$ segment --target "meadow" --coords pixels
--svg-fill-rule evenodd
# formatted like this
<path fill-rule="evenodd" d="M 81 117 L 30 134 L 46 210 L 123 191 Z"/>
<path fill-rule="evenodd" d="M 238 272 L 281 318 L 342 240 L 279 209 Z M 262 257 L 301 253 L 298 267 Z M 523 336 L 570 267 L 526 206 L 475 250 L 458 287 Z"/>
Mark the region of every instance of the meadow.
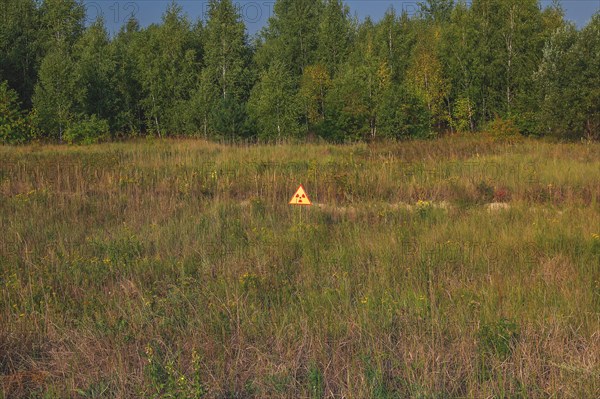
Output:
<path fill-rule="evenodd" d="M 529 140 L 507 142 L 474 135 L 419 141 L 345 145 L 311 144 L 229 146 L 197 140 L 144 140 L 79 147 L 42 145 L 0 148 L 0 398 L 377 398 L 600 398 L 600 143 L 557 143 Z M 287 204 L 299 184 L 303 184 L 314 206 L 294 207 Z"/>

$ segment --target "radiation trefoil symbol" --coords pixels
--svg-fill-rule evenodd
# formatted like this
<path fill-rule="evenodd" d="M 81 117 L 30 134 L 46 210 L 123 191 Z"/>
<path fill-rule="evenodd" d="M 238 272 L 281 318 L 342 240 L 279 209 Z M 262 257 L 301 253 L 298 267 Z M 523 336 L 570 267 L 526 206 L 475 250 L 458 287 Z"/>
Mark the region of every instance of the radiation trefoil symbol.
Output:
<path fill-rule="evenodd" d="M 301 184 L 300 186 L 292 198 L 289 203 L 291 205 L 298 205 L 303 206 L 312 205 L 312 203 L 308 197 L 304 188 Z"/>

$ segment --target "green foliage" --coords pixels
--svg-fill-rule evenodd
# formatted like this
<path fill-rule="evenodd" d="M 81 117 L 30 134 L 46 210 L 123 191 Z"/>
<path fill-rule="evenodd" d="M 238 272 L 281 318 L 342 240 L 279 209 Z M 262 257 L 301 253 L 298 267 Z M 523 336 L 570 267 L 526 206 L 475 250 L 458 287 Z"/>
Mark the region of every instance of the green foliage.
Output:
<path fill-rule="evenodd" d="M 466 132 L 474 130 L 474 110 L 473 105 L 470 99 L 466 97 L 461 97 L 456 100 L 454 107 L 454 112 L 453 117 L 451 123 L 452 127 L 459 132 Z"/>
<path fill-rule="evenodd" d="M 246 104 L 237 100 L 232 96 L 228 95 L 222 99 L 216 99 L 212 106 L 209 118 L 212 126 L 218 137 L 224 137 L 233 140 L 239 137 L 248 136 L 251 130 L 251 126 L 249 123 L 247 116 Z"/>
<path fill-rule="evenodd" d="M 40 41 L 48 51 L 58 44 L 62 43 L 70 47 L 74 44 L 84 31 L 85 8 L 82 2 L 77 0 L 46 0 L 41 3 L 40 7 L 41 21 L 44 28 L 41 33 Z"/>
<path fill-rule="evenodd" d="M 99 382 L 91 384 L 85 389 L 76 389 L 76 393 L 83 398 L 91 398 L 95 399 L 104 397 L 105 394 L 110 391 L 111 387 L 110 385 L 103 381 L 99 381 Z"/>
<path fill-rule="evenodd" d="M 239 9 L 229 0 L 211 0 L 209 3 L 208 20 L 205 33 L 205 66 L 212 82 L 218 89 L 220 96 L 224 98 L 228 97 L 238 100 L 244 99 L 247 95 L 247 89 L 250 82 L 245 81 L 248 75 L 249 50 L 247 46 L 247 38 L 244 25 L 242 21 Z"/>
<path fill-rule="evenodd" d="M 433 27 L 422 32 L 413 52 L 411 59 L 411 63 L 407 71 L 407 83 L 411 89 L 426 106 L 430 116 L 430 125 L 440 128 L 449 122 L 449 117 L 446 103 L 450 90 L 450 84 L 444 75 L 443 67 L 438 54 L 438 45 L 440 33 L 439 28 Z"/>
<path fill-rule="evenodd" d="M 479 341 L 479 351 L 484 356 L 492 356 L 497 358 L 501 361 L 505 361 L 512 353 L 516 342 L 519 336 L 519 327 L 517 323 L 513 321 L 505 319 L 502 319 L 496 322 L 483 324 L 480 329 L 478 335 Z"/>
<path fill-rule="evenodd" d="M 0 77 L 19 95 L 21 112 L 40 133 L 41 138 L 60 142 L 72 121 L 95 117 L 108 122 L 111 139 L 141 135 L 174 136 L 183 135 L 234 139 L 256 137 L 267 139 L 317 136 L 337 142 L 386 138 L 425 138 L 449 131 L 467 132 L 485 129 L 496 118 L 511 120 L 523 135 L 592 140 L 600 138 L 599 15 L 595 15 L 581 31 L 566 22 L 558 3 L 540 8 L 538 0 L 425 0 L 416 3 L 419 12 L 412 16 L 389 9 L 377 24 L 368 17 L 360 23 L 342 0 L 277 0 L 267 24 L 250 44 L 240 9 L 232 0 L 209 0 L 206 21 L 191 21 L 175 1 L 168 6 L 160 23 L 142 28 L 133 17 L 111 38 L 101 17 L 86 27 L 84 3 L 78 0 L 3 0 L 0 33 Z M 22 139 L 4 139 L 11 142 L 28 141 L 36 134 L 18 134 Z"/>
<path fill-rule="evenodd" d="M 109 138 L 110 129 L 109 128 L 109 123 L 105 120 L 99 118 L 95 115 L 89 116 L 83 115 L 81 119 L 71 122 L 63 134 L 63 140 L 69 144 L 94 144 L 105 140 Z"/>
<path fill-rule="evenodd" d="M 257 126 L 259 137 L 269 139 L 298 136 L 300 129 L 299 122 L 301 111 L 300 104 L 294 92 L 294 82 L 283 64 L 274 62 L 260 77 L 251 94 L 248 104 L 248 110 L 250 117 Z"/>
<path fill-rule="evenodd" d="M 142 96 L 140 103 L 145 115 L 145 127 L 152 134 L 159 135 L 193 133 L 194 127 L 189 127 L 190 113 L 181 111 L 189 106 L 198 82 L 199 72 L 199 50 L 196 46 L 198 31 L 192 29 L 190 22 L 176 3 L 172 3 L 163 16 L 161 25 L 152 25 L 135 36 L 134 42 L 137 50 L 137 64 L 134 70 L 139 71 L 138 79 L 142 90 Z"/>
<path fill-rule="evenodd" d="M 256 62 L 263 69 L 273 61 L 282 62 L 291 72 L 294 77 L 300 77 L 307 66 L 315 64 L 317 57 L 317 50 L 320 44 L 322 56 L 337 58 L 335 54 L 344 49 L 339 49 L 333 54 L 322 54 L 328 50 L 328 44 L 332 38 L 320 43 L 319 30 L 319 20 L 323 12 L 323 0 L 277 0 L 273 8 L 273 16 L 269 19 L 269 23 L 261 33 L 261 41 L 256 54 Z M 340 15 L 343 11 L 342 5 L 333 1 L 328 4 L 327 20 L 323 22 L 321 34 L 328 34 L 334 30 L 337 34 L 344 34 L 337 31 Z"/>
<path fill-rule="evenodd" d="M 430 114 L 426 106 L 420 98 L 412 93 L 404 87 L 392 86 L 384 92 L 382 101 L 379 107 L 379 114 L 380 132 L 383 137 L 397 139 L 424 138 L 428 138 L 432 136 L 432 131 L 430 125 Z"/>
<path fill-rule="evenodd" d="M 417 3 L 424 18 L 429 19 L 440 22 L 445 22 L 449 20 L 456 1 L 452 0 L 425 0 L 427 1 Z"/>
<path fill-rule="evenodd" d="M 324 379 L 323 374 L 318 365 L 314 362 L 309 365 L 307 379 L 308 377 L 309 397 L 312 399 L 320 399 L 324 397 Z"/>
<path fill-rule="evenodd" d="M 14 89 L 27 107 L 31 107 L 31 100 L 36 79 L 40 53 L 40 13 L 35 0 L 3 0 L 0 8 L 2 15 L 2 22 L 0 26 L 0 81 L 6 79 L 10 87 Z"/>
<path fill-rule="evenodd" d="M 240 11 L 231 0 L 210 0 L 208 7 L 208 19 L 205 31 L 205 56 L 204 61 L 205 69 L 202 84 L 207 86 L 202 88 L 213 93 L 211 114 L 210 118 L 212 129 L 217 135 L 231 137 L 247 135 L 249 125 L 247 121 L 246 104 L 253 81 L 251 71 L 249 70 L 250 54 L 244 24 L 241 19 Z"/>
<path fill-rule="evenodd" d="M 519 337 L 519 327 L 517 323 L 511 320 L 502 319 L 496 322 L 486 323 L 482 324 L 478 332 L 478 341 L 479 367 L 478 378 L 482 381 L 497 379 L 495 365 L 501 362 L 507 362 L 513 353 Z"/>
<path fill-rule="evenodd" d="M 146 364 L 144 369 L 145 375 L 150 384 L 151 390 L 151 397 L 158 399 L 176 398 L 189 399 L 199 399 L 205 397 L 207 392 L 200 378 L 200 359 L 198 353 L 194 350 L 192 353 L 192 376 L 188 377 L 185 373 L 181 372 L 176 362 L 177 357 L 168 355 L 159 345 L 148 344 L 145 348 Z"/>
<path fill-rule="evenodd" d="M 54 139 L 62 140 L 62 135 L 65 128 L 72 116 L 76 89 L 72 78 L 74 66 L 70 52 L 65 45 L 56 45 L 44 58 L 40 67 L 38 84 L 36 86 L 33 101 L 34 106 L 38 113 L 40 126 L 39 127 L 45 136 Z"/>
<path fill-rule="evenodd" d="M 101 17 L 85 30 L 73 47 L 73 77 L 75 94 L 73 108 L 76 114 L 95 115 L 99 118 L 107 120 L 113 131 L 118 127 L 116 118 L 119 112 L 115 78 L 116 72 L 116 62 L 103 19 Z"/>
<path fill-rule="evenodd" d="M 377 137 L 380 126 L 379 121 L 381 106 L 386 92 L 391 86 L 391 71 L 384 58 L 378 54 L 374 45 L 375 33 L 373 25 L 365 22 L 358 33 L 357 40 L 358 44 L 348 61 L 333 80 L 332 87 L 328 95 L 328 101 L 331 113 L 337 120 L 335 124 L 344 132 L 345 139 L 373 139 Z"/>
<path fill-rule="evenodd" d="M 82 4 L 74 0 L 50 0 L 42 3 L 40 10 L 42 22 L 45 27 L 39 39 L 46 51 L 39 68 L 38 81 L 35 87 L 33 98 L 33 105 L 37 112 L 38 126 L 43 136 L 61 141 L 64 130 L 75 113 L 74 106 L 80 98 L 75 77 L 76 62 L 73 58 L 73 46 L 83 33 L 84 8 Z"/>
<path fill-rule="evenodd" d="M 321 64 L 315 64 L 305 68 L 300 81 L 299 96 L 305 109 L 305 117 L 310 131 L 310 126 L 317 126 L 322 123 L 327 119 L 326 114 L 326 105 L 327 95 L 332 85 L 331 79 L 331 75 L 326 66 Z"/>
<path fill-rule="evenodd" d="M 522 139 L 522 136 L 518 127 L 512 119 L 505 119 L 498 117 L 488 123 L 485 127 L 485 131 L 492 137 L 497 140 L 502 141 L 517 141 Z"/>
<path fill-rule="evenodd" d="M 600 71 L 600 13 L 597 13 L 590 22 L 581 32 L 577 31 L 573 25 L 567 25 L 555 32 L 545 46 L 539 70 L 535 76 L 541 103 L 539 117 L 541 134 L 548 134 L 556 137 L 597 139 L 600 135 Z"/>
<path fill-rule="evenodd" d="M 370 397 L 374 399 L 390 399 L 394 397 L 386 385 L 382 371 L 380 367 L 372 361 L 369 357 L 365 357 L 364 361 L 365 365 L 365 376 L 367 380 L 371 390 Z"/>
<path fill-rule="evenodd" d="M 115 133 L 119 133 L 123 135 L 135 135 L 140 132 L 144 121 L 141 103 L 143 97 L 140 68 L 138 61 L 140 42 L 140 28 L 138 22 L 131 18 L 121 29 L 111 42 L 111 48 L 114 58 L 115 66 L 113 86 L 115 93 L 115 101 L 117 108 L 117 112 L 113 116 Z"/>
<path fill-rule="evenodd" d="M 20 144 L 28 141 L 34 137 L 35 130 L 31 122 L 31 118 L 21 110 L 17 93 L 13 90 L 9 88 L 7 82 L 0 82 L 0 143 L 7 144 Z"/>
<path fill-rule="evenodd" d="M 330 74 L 334 74 L 348 57 L 354 37 L 353 29 L 349 16 L 350 12 L 349 7 L 340 0 L 324 0 L 324 8 L 318 26 L 318 32 L 316 53 L 316 57 L 319 63 L 325 66 L 327 70 Z M 306 68 L 304 68 L 302 73 L 306 73 Z"/>

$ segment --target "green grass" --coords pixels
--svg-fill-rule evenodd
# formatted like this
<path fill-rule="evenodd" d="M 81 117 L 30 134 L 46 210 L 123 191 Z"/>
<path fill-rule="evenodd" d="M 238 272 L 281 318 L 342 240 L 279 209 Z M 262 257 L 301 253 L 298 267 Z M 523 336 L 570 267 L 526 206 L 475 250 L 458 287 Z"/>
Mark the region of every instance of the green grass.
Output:
<path fill-rule="evenodd" d="M 457 137 L 425 142 L 359 144 L 350 146 L 308 145 L 229 147 L 198 141 L 149 141 L 81 147 L 0 147 L 0 397 L 326 398 L 589 398 L 600 395 L 600 144 L 501 143 L 482 138 Z M 296 209 L 286 204 L 301 182 L 316 206 Z"/>

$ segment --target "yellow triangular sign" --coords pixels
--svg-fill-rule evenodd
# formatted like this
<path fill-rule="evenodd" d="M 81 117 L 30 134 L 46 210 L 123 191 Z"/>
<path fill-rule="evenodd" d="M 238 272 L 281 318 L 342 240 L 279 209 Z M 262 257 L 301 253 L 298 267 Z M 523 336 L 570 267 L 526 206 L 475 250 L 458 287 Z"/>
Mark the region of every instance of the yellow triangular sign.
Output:
<path fill-rule="evenodd" d="M 301 184 L 300 186 L 292 198 L 289 203 L 291 205 L 312 205 L 312 204 L 303 186 Z"/>

